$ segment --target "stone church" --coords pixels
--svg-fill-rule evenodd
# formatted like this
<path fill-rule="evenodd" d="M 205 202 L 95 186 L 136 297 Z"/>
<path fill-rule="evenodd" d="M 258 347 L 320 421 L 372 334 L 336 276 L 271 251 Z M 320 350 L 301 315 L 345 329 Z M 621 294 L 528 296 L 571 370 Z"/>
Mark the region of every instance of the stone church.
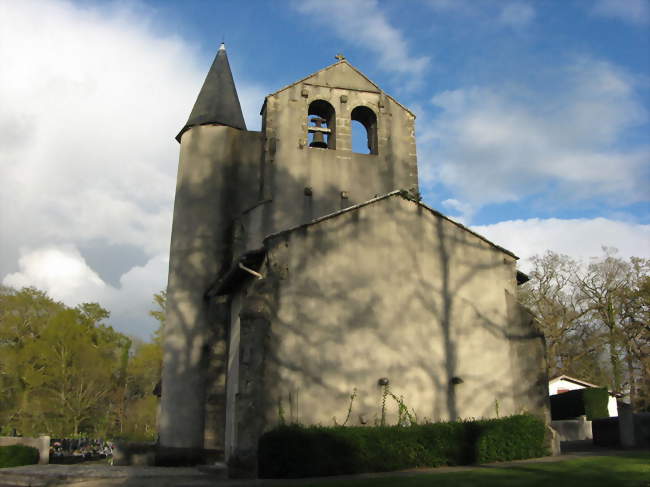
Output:
<path fill-rule="evenodd" d="M 357 393 L 347 425 L 374 425 L 380 415 L 382 391 L 386 383 L 423 420 L 455 420 L 461 418 L 503 416 L 525 411 L 546 415 L 547 383 L 543 338 L 530 314 L 516 302 L 516 286 L 527 278 L 516 270 L 517 256 L 419 201 L 414 115 L 340 55 L 337 62 L 267 96 L 261 108 L 262 131 L 247 131 L 225 49 L 221 44 L 187 122 L 177 136 L 180 152 L 171 241 L 160 421 L 160 447 L 179 452 L 224 450 L 226 457 L 254 470 L 258 436 L 281 421 L 328 425 L 345 420 L 352 391 Z M 367 153 L 353 152 L 352 128 L 356 120 L 367 143 Z M 388 423 L 395 422 L 395 405 L 388 404 Z"/>

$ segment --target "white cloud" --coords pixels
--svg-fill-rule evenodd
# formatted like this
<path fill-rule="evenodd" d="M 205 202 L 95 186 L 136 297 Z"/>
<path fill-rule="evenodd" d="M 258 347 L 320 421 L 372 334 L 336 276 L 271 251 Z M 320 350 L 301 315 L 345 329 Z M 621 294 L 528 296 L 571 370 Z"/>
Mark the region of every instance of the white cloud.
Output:
<path fill-rule="evenodd" d="M 650 22 L 650 2 L 647 0 L 597 0 L 593 6 L 592 12 L 596 15 L 600 16 L 613 18 L 634 24 L 646 24 Z"/>
<path fill-rule="evenodd" d="M 84 302 L 97 302 L 111 311 L 110 323 L 118 330 L 147 339 L 155 329 L 157 325 L 147 314 L 152 307 L 151 303 L 153 294 L 161 290 L 162 276 L 166 276 L 168 261 L 166 254 L 161 254 L 153 257 L 143 266 L 135 266 L 121 276 L 119 287 L 109 286 L 87 263 L 77 248 L 71 244 L 51 246 L 34 249 L 22 249 L 18 271 L 7 275 L 2 281 L 4 285 L 19 288 L 33 286 L 45 291 L 54 299 L 73 307 Z"/>
<path fill-rule="evenodd" d="M 418 57 L 410 54 L 408 44 L 402 32 L 393 26 L 381 9 L 376 0 L 336 0 L 325 2 L 318 0 L 305 0 L 294 3 L 296 10 L 314 20 L 325 24 L 336 32 L 338 36 L 351 44 L 361 47 L 375 53 L 380 58 L 380 66 L 383 70 L 416 77 L 421 76 L 429 64 L 429 57 Z"/>
<path fill-rule="evenodd" d="M 452 211 L 458 212 L 459 214 L 450 217 L 461 223 L 465 224 L 471 220 L 474 214 L 475 210 L 473 206 L 467 203 L 459 201 L 455 199 L 447 199 L 441 202 L 444 207 Z"/>
<path fill-rule="evenodd" d="M 8 151 L 0 149 L 1 173 L 5 189 L 0 197 L 3 225 L 10 227 L 20 244 L 98 238 L 141 246 L 154 253 L 166 247 L 177 161 L 177 149 L 173 137 L 189 111 L 195 86 L 200 83 L 196 69 L 184 55 L 186 48 L 179 40 L 156 38 L 122 10 L 104 17 L 91 10 L 82 10 L 62 2 L 6 2 L 0 17 L 0 55 L 5 73 L 12 73 L 0 85 L 0 126 L 16 126 L 10 137 L 0 133 L 0 139 L 13 141 Z"/>
<path fill-rule="evenodd" d="M 530 263 L 526 260 L 535 255 L 540 255 L 549 250 L 568 255 L 576 259 L 587 261 L 591 257 L 602 255 L 601 246 L 616 247 L 620 257 L 625 258 L 632 256 L 650 258 L 650 225 L 645 225 L 603 218 L 585 219 L 534 219 L 505 221 L 490 225 L 472 226 L 472 229 L 499 245 L 503 246 L 520 257 L 519 267 L 525 271 L 530 270 Z"/>
<path fill-rule="evenodd" d="M 513 2 L 515 3 L 510 3 L 504 6 L 499 14 L 498 21 L 504 25 L 518 29 L 528 26 L 535 17 L 535 10 L 531 4 L 519 2 Z"/>
<path fill-rule="evenodd" d="M 135 266 L 121 276 L 119 287 L 110 289 L 111 291 L 106 302 L 111 312 L 111 322 L 116 328 L 129 331 L 143 338 L 149 338 L 158 326 L 157 322 L 148 315 L 149 310 L 154 309 L 153 294 L 162 291 L 165 283 L 168 270 L 168 253 L 163 253 L 153 256 L 144 266 Z M 134 322 L 134 317 L 141 318 Z M 165 277 L 161 283 L 161 276 Z"/>
<path fill-rule="evenodd" d="M 53 299 L 61 301 L 69 305 L 74 306 L 83 302 L 95 301 L 106 296 L 107 286 L 98 275 L 87 264 L 75 246 L 67 245 L 56 247 L 48 247 L 31 250 L 23 249 L 19 261 L 20 271 L 7 275 L 2 281 L 4 285 L 19 288 L 33 286 L 46 291 Z"/>
<path fill-rule="evenodd" d="M 123 269 L 125 282 L 117 289 L 107 285 L 99 267 L 92 269 L 84 259 L 83 248 L 101 245 L 142 250 L 141 263 L 155 283 L 142 288 L 152 292 L 164 289 L 168 273 L 165 266 L 152 264 L 168 253 L 179 147 L 174 137 L 186 120 L 208 69 L 198 52 L 179 37 L 159 35 L 146 24 L 149 6 L 119 2 L 82 7 L 66 1 L 34 1 L 0 2 L 0 179 L 2 186 L 0 193 L 0 281 L 5 275 L 11 285 L 33 284 L 51 291 L 54 296 L 73 305 L 92 298 L 118 314 L 124 330 L 136 333 L 146 324 L 151 297 L 135 292 L 121 294 L 124 304 L 115 298 L 139 269 Z M 259 128 L 259 108 L 264 96 L 259 86 L 239 80 L 240 99 L 251 128 Z M 70 266 L 64 280 L 52 279 L 66 264 Z M 115 267 L 122 265 L 114 251 Z"/>
<path fill-rule="evenodd" d="M 513 201 L 538 192 L 551 190 L 552 197 L 564 202 L 598 197 L 614 205 L 622 205 L 647 199 L 648 170 L 650 159 L 650 148 L 646 145 L 627 145 L 623 143 L 628 130 L 645 122 L 647 115 L 636 92 L 634 79 L 622 70 L 610 64 L 590 59 L 580 59 L 555 80 L 559 89 L 531 91 L 517 86 L 475 87 L 443 92 L 435 95 L 432 101 L 440 110 L 440 115 L 430 127 L 427 136 L 431 142 L 421 147 L 421 160 L 434 167 L 421 173 L 430 179 L 424 183 L 441 182 L 455 189 L 459 199 L 477 208 L 484 204 Z"/>

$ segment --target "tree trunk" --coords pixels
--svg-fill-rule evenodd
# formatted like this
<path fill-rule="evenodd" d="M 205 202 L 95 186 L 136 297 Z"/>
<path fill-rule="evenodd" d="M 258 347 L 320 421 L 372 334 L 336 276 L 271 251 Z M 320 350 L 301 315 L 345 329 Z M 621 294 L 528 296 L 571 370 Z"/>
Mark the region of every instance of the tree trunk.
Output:
<path fill-rule="evenodd" d="M 609 349 L 613 380 L 612 388 L 614 392 L 620 392 L 621 384 L 621 380 L 620 361 L 617 352 L 616 321 L 612 303 L 608 298 L 606 313 L 606 324 L 609 330 L 608 337 Z"/>
<path fill-rule="evenodd" d="M 636 410 L 637 405 L 636 384 L 634 366 L 634 356 L 628 342 L 628 346 L 626 348 L 626 359 L 629 377 L 630 403 L 634 412 Z"/>

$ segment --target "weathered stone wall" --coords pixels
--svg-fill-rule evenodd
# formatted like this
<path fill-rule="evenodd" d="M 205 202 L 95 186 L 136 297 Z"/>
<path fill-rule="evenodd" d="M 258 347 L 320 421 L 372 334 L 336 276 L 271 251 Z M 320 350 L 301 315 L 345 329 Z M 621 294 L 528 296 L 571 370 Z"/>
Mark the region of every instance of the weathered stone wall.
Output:
<path fill-rule="evenodd" d="M 227 455 L 230 477 L 242 476 L 246 477 L 255 476 L 257 469 L 257 451 L 258 439 L 267 426 L 267 412 L 272 406 L 268 399 L 277 385 L 275 379 L 266 373 L 266 363 L 269 351 L 275 346 L 270 342 L 272 321 L 277 314 L 277 301 L 281 271 L 271 268 L 268 260 L 261 270 L 265 278 L 253 281 L 238 292 L 239 323 L 237 328 L 239 333 L 239 345 L 237 363 L 230 362 L 228 379 L 232 381 L 236 380 L 236 393 L 228 401 L 228 426 L 235 432 L 228 436 Z"/>
<path fill-rule="evenodd" d="M 204 449 L 215 450 L 218 456 L 223 451 L 224 447 L 226 412 L 226 382 L 228 351 L 227 343 L 228 335 L 228 328 L 223 325 L 230 317 L 230 300 L 226 295 L 211 299 L 207 340 L 207 356 L 205 360 L 206 365 L 205 398 Z"/>
<path fill-rule="evenodd" d="M 392 391 L 414 409 L 420 419 L 441 420 L 514 414 L 529 402 L 544 405 L 545 389 L 521 389 L 517 384 L 539 374 L 545 365 L 538 353 L 539 335 L 529 322 L 512 322 L 520 319 L 509 312 L 508 296 L 516 291 L 515 258 L 446 219 L 413 202 L 394 196 L 330 219 L 270 239 L 267 264 L 277 282 L 277 314 L 272 318 L 264 368 L 264 379 L 274 384 L 266 389 L 265 426 L 277 425 L 279 407 L 285 412 L 286 420 L 314 424 L 333 424 L 333 416 L 339 423 L 345 419 L 352 389 L 358 390 L 349 424 L 373 424 L 381 415 L 381 391 L 377 379 L 388 377 Z M 389 422 L 396 421 L 396 403 L 389 399 Z M 529 367 L 522 372 L 526 346 L 532 351 Z M 529 401 L 522 394 L 541 394 Z"/>
<path fill-rule="evenodd" d="M 255 241 L 259 244 L 264 236 L 314 219 L 329 213 L 357 204 L 398 189 L 418 191 L 417 161 L 414 128 L 415 117 L 391 98 L 379 90 L 345 63 L 339 63 L 293 86 L 267 97 L 263 114 L 265 139 L 262 188 L 264 199 L 270 201 L 257 211 L 260 217 L 256 223 Z M 326 100 L 336 111 L 336 149 L 309 148 L 307 133 L 307 116 L 309 105 L 316 100 Z M 373 155 L 352 153 L 351 124 L 351 112 L 357 105 L 372 109 L 377 118 L 378 153 Z M 305 194 L 305 188 L 310 188 L 312 194 Z"/>
<path fill-rule="evenodd" d="M 510 349 L 509 356 L 512 370 L 514 371 L 512 387 L 515 408 L 515 412 L 529 412 L 540 416 L 547 424 L 551 421 L 550 412 L 550 403 L 548 393 L 548 384 L 549 380 L 547 363 L 545 338 L 533 314 L 517 301 L 516 295 L 506 291 L 506 297 L 509 327 L 506 335 L 509 341 Z"/>
<path fill-rule="evenodd" d="M 550 422 L 551 427 L 557 431 L 560 441 L 570 441 L 589 440 L 593 439 L 592 428 L 592 422 L 587 420 L 585 415 L 573 420 L 559 420 Z"/>
<path fill-rule="evenodd" d="M 219 447 L 217 436 L 223 426 L 214 426 L 215 422 L 223 423 L 224 418 L 219 418 L 219 405 L 208 409 L 209 420 L 214 425 L 206 430 L 206 388 L 210 399 L 223 402 L 224 368 L 219 365 L 219 355 L 210 355 L 210 351 L 225 349 L 225 333 L 220 331 L 212 332 L 211 328 L 226 328 L 228 321 L 228 312 L 211 305 L 204 295 L 209 287 L 230 264 L 232 256 L 232 219 L 244 208 L 253 204 L 259 195 L 259 172 L 262 138 L 260 133 L 242 131 L 223 126 L 197 126 L 185 132 L 182 137 L 172 233 L 168 284 L 161 408 L 159 429 L 161 445 L 165 447 L 199 449 L 205 447 L 204 436 L 208 436 L 208 447 Z M 213 363 L 208 366 L 209 357 Z"/>

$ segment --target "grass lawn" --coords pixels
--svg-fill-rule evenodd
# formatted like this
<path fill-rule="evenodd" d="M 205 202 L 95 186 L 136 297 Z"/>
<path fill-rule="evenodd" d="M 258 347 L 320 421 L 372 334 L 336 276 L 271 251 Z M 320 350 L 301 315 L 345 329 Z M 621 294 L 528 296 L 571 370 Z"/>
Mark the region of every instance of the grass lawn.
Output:
<path fill-rule="evenodd" d="M 422 487 L 426 486 L 445 487 L 536 487 L 650 487 L 650 452 L 630 452 L 617 456 L 609 456 L 582 458 L 548 463 L 527 464 L 505 467 L 494 466 L 477 468 L 476 470 L 445 473 L 426 473 L 409 476 L 402 475 L 379 478 L 352 479 L 325 481 L 306 481 L 294 485 L 302 487 L 312 486 L 317 487 Z"/>

